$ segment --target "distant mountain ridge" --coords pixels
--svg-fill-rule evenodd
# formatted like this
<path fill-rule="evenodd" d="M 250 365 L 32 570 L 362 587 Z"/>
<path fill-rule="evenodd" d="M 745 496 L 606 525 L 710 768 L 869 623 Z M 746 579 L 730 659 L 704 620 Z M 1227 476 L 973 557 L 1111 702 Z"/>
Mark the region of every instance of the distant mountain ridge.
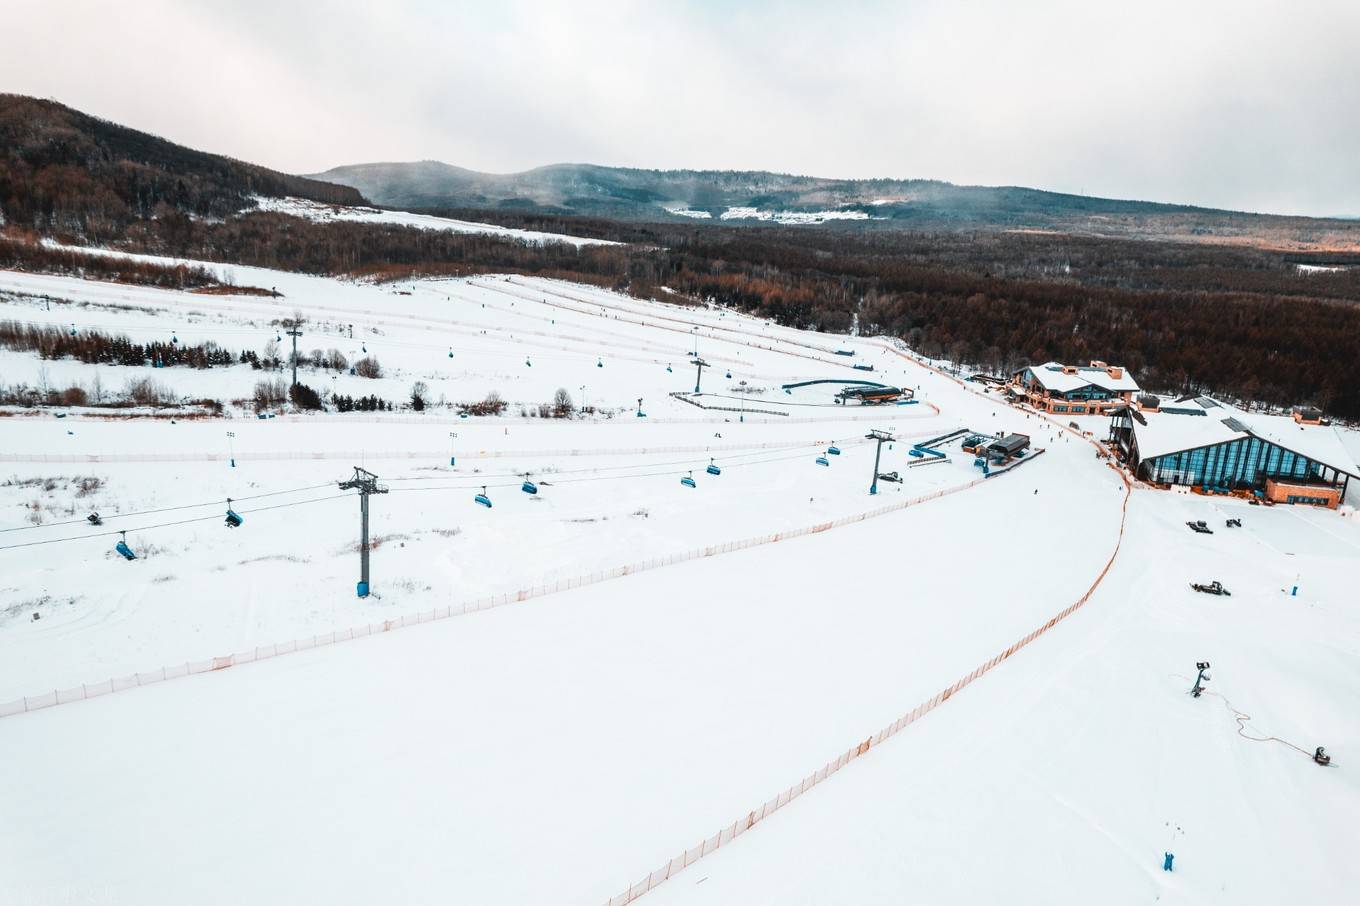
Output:
<path fill-rule="evenodd" d="M 1072 210 L 1088 213 L 1137 214 L 1209 211 L 1191 206 L 1097 198 L 1018 187 L 959 186 L 933 179 L 835 179 L 756 171 L 653 170 L 578 164 L 555 164 L 511 174 L 488 174 L 434 161 L 404 163 L 372 163 L 337 167 L 310 178 L 354 186 L 376 203 L 396 207 L 474 207 L 531 210 L 547 213 L 623 217 L 630 219 L 681 218 L 704 214 L 714 220 L 738 210 L 814 212 L 852 209 L 872 218 L 895 219 L 911 207 L 968 216 Z"/>
<path fill-rule="evenodd" d="M 406 209 L 445 209 L 499 211 L 511 214 L 579 215 L 629 221 L 735 225 L 769 223 L 792 224 L 836 223 L 843 228 L 933 230 L 1039 230 L 1132 238 L 1254 245 L 1301 251 L 1354 250 L 1360 245 L 1360 221 L 1248 213 L 1157 202 L 1101 198 L 1020 187 L 961 186 L 928 179 L 835 179 L 753 171 L 651 170 L 579 164 L 555 164 L 513 174 L 488 174 L 434 161 L 373 163 L 337 167 L 311 177 L 353 186 L 377 204 Z"/>

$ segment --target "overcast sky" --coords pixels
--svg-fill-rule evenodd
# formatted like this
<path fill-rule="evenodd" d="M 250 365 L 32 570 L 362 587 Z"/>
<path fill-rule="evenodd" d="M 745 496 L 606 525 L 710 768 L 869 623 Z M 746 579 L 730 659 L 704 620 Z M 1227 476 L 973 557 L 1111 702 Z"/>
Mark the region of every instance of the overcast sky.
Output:
<path fill-rule="evenodd" d="M 654 168 L 764 169 L 836 177 L 939 178 L 962 184 L 1005 185 L 1283 213 L 1360 215 L 1360 0 L 1176 0 L 1033 0 L 741 3 L 480 2 L 367 2 L 264 0 L 41 0 L 6 18 L 0 90 L 51 97 L 79 109 L 187 144 L 293 172 L 313 172 L 349 162 L 436 159 L 478 170 L 508 172 L 560 161 Z"/>

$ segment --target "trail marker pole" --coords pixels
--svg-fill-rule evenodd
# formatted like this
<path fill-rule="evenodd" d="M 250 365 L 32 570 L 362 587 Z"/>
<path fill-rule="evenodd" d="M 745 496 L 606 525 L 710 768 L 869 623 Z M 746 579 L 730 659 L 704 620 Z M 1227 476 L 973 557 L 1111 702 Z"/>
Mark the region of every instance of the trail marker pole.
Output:
<path fill-rule="evenodd" d="M 369 495 L 388 493 L 388 489 L 378 485 L 378 476 L 359 467 L 355 467 L 353 479 L 339 483 L 339 489 L 358 489 L 361 503 L 361 576 L 357 586 L 357 595 L 361 598 L 367 597 L 370 592 L 369 533 Z"/>

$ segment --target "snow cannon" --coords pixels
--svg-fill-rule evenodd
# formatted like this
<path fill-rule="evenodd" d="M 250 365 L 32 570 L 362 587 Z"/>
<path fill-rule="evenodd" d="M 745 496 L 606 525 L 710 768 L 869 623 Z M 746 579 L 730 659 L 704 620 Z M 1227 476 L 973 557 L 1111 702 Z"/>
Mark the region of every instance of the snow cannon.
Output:
<path fill-rule="evenodd" d="M 1196 698 L 1200 697 L 1203 691 L 1203 684 L 1207 682 L 1210 678 L 1206 672 L 1210 666 L 1209 662 L 1197 662 L 1196 666 L 1199 671 L 1193 687 L 1190 691 L 1191 695 Z"/>

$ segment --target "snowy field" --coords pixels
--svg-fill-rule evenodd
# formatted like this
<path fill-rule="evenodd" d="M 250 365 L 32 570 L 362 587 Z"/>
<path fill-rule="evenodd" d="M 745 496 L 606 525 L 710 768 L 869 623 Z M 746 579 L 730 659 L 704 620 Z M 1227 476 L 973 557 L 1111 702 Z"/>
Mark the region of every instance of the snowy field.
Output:
<path fill-rule="evenodd" d="M 913 362 L 882 341 L 795 331 L 722 310 L 640 302 L 590 287 L 526 278 L 485 277 L 372 285 L 232 266 L 235 283 L 278 289 L 280 297 L 202 295 L 0 271 L 0 319 L 260 352 L 297 313 L 305 319 L 300 347 L 380 358 L 381 379 L 303 368 L 298 378 L 319 390 L 404 401 L 415 380 L 429 385 L 430 410 L 257 417 L 245 403 L 262 374 L 246 365 L 207 369 L 94 366 L 0 350 L 0 384 L 118 386 L 148 376 L 184 397 L 223 399 L 223 418 L 116 418 L 97 408 L 8 412 L 0 426 L 0 703 L 407 617 L 499 594 L 506 605 L 0 719 L 0 903 L 604 903 L 989 660 L 1081 598 L 1118 554 L 1087 604 L 926 716 L 643 897 L 655 903 L 1345 903 L 1360 880 L 1348 831 L 1360 804 L 1360 721 L 1359 519 L 1298 507 L 1264 508 L 1127 487 L 1085 438 Z M 1027 433 L 1043 452 L 986 481 L 954 439 L 946 461 L 919 466 L 911 444 L 961 429 Z M 377 473 L 391 492 L 371 498 L 373 597 L 357 599 L 359 502 L 337 486 L 358 465 Z M 783 384 L 861 379 L 909 387 L 918 401 L 890 408 L 837 405 L 824 384 L 784 391 Z M 878 469 L 901 477 L 868 494 L 875 452 L 870 428 L 895 432 Z M 460 419 L 451 405 L 497 392 L 506 414 Z M 587 416 L 538 418 L 560 387 Z M 1187 696 L 1199 660 L 1212 661 L 1210 696 Z M 1247 739 L 1271 736 L 1337 756 L 1326 770 L 1284 742 Z M 637 573 L 571 588 L 575 580 L 642 562 Z M 1217 578 L 1232 597 L 1195 595 L 1188 583 Z M 694 394 L 694 351 L 707 361 L 700 394 Z M 1187 519 L 1210 521 L 1215 535 L 1191 534 Z M 246 524 L 223 526 L 227 497 Z M 138 560 L 113 553 L 121 529 Z"/>
<path fill-rule="evenodd" d="M 490 235 L 536 243 L 559 242 L 580 246 L 589 245 L 613 245 L 617 243 L 611 241 L 512 228 L 394 210 L 326 204 L 305 199 L 256 196 L 255 201 L 259 211 L 280 213 L 322 223 L 342 221 L 417 227 L 421 229 Z"/>

